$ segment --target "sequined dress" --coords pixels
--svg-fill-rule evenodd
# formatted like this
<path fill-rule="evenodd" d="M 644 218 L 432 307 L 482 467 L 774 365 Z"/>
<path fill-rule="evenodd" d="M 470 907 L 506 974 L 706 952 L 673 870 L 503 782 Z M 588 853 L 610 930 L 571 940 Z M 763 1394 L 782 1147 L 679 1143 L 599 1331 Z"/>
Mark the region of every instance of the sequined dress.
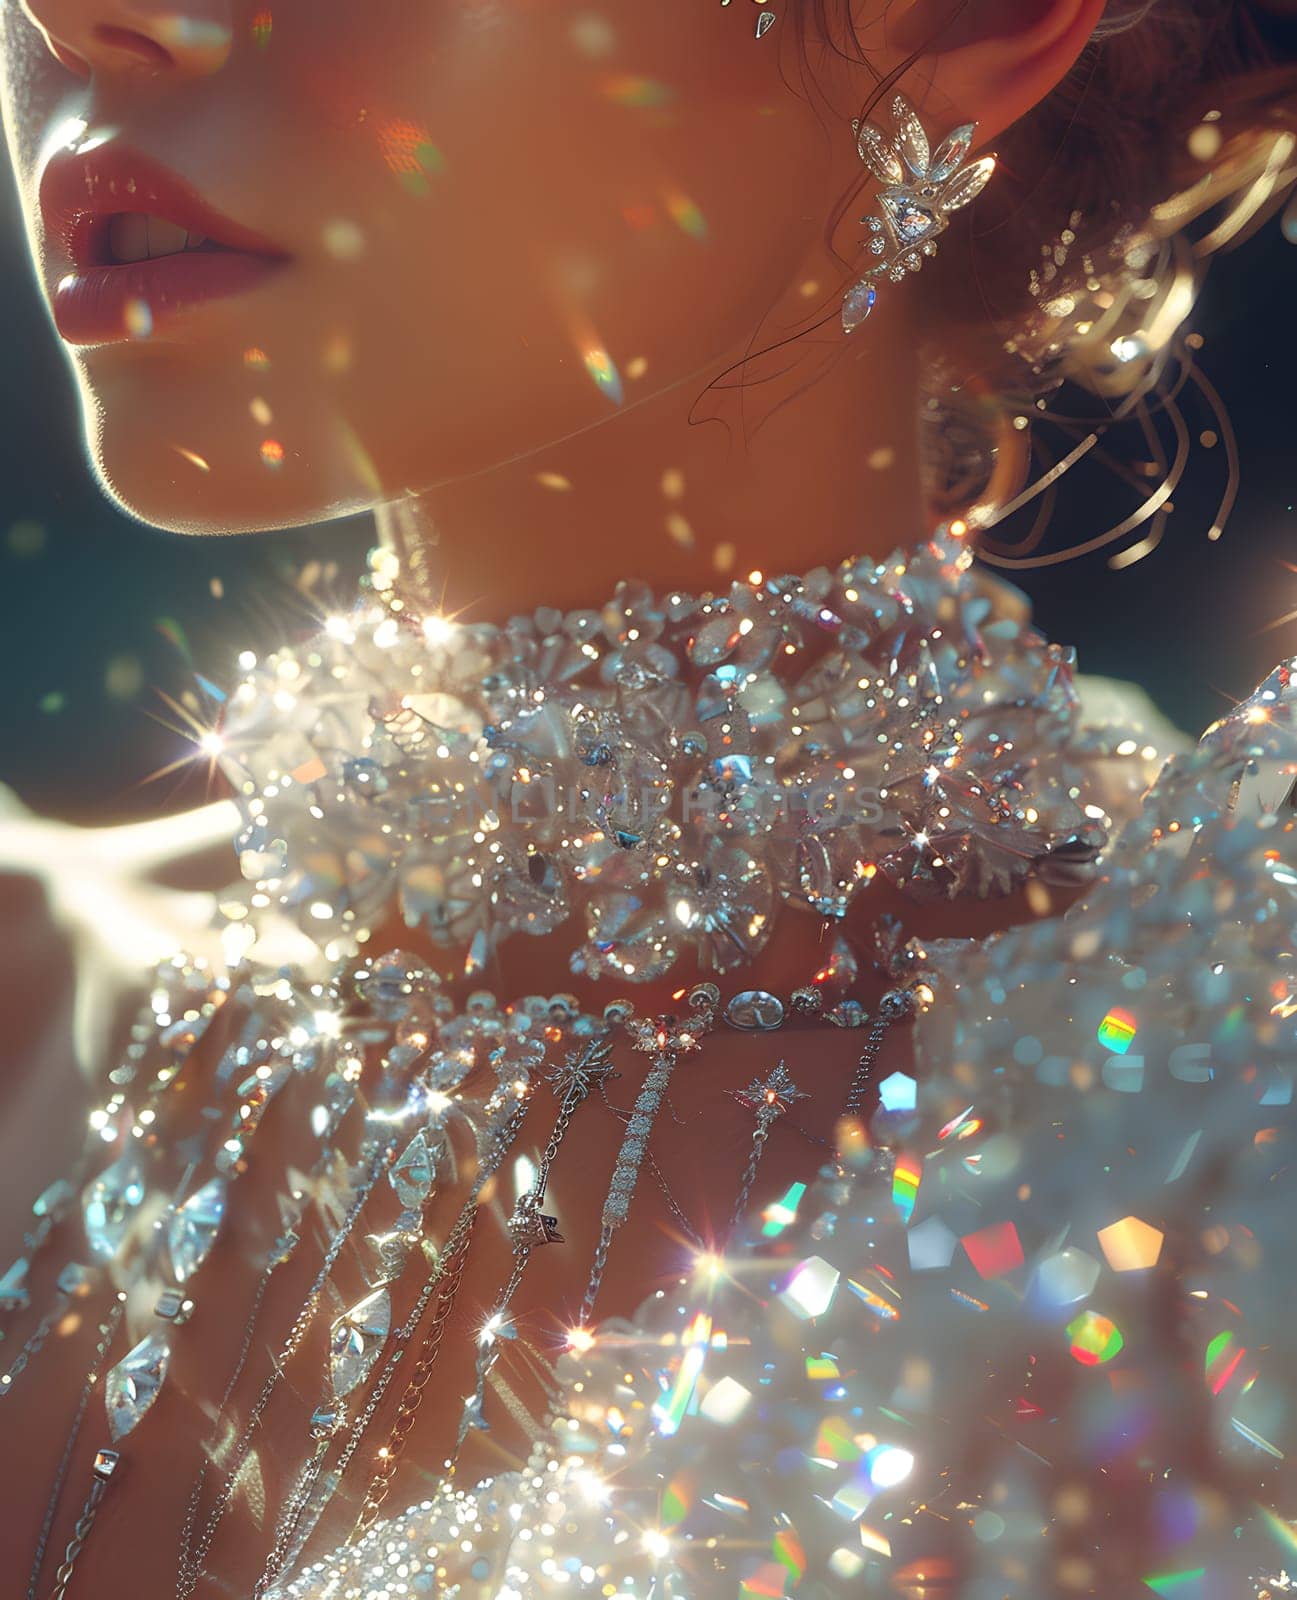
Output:
<path fill-rule="evenodd" d="M 266 1281 L 302 1248 L 304 1206 L 332 1207 L 316 1278 L 279 1355 L 290 1364 L 329 1304 L 330 1269 L 381 1182 L 402 1206 L 396 1225 L 376 1237 L 369 1287 L 332 1319 L 320 1406 L 299 1418 L 301 1468 L 266 1526 L 267 1560 L 257 1592 L 291 1600 L 390 1600 L 397 1596 L 891 1596 L 1266 1596 L 1287 1590 L 1296 1514 L 1290 1157 L 1297 1007 L 1297 687 L 1290 664 L 1162 771 L 1144 736 L 1086 724 L 1066 653 L 1037 638 L 1009 590 L 983 579 L 946 532 L 911 555 L 691 598 L 624 589 L 602 613 L 539 613 L 501 630 L 460 630 L 410 613 L 383 561 L 352 614 L 254 669 L 228 705 L 223 736 L 246 822 L 237 844 L 248 891 L 227 901 L 231 972 L 172 963 L 96 1121 L 99 1163 L 41 1196 L 8 1304 L 36 1332 L 38 1257 L 80 1236 L 82 1257 L 59 1270 L 53 1309 L 107 1286 L 98 1359 L 113 1459 L 89 1466 L 95 1508 L 163 1405 L 172 1349 L 238 1202 L 247 1149 L 273 1100 L 310 1082 L 318 1185 L 290 1199 L 263 1268 Z M 391 1483 L 369 1399 L 408 1380 L 394 1345 L 428 1359 L 428 1336 L 487 1183 L 506 1159 L 521 1111 L 543 1088 L 562 1115 L 590 1091 L 610 1049 L 640 1049 L 659 1072 L 724 1024 L 759 1031 L 796 1006 L 816 1027 L 860 1030 L 862 1068 L 889 1018 L 859 1004 L 849 942 L 792 998 L 742 989 L 742 973 L 777 913 L 843 920 L 878 875 L 923 898 L 1089 882 L 1073 907 L 983 940 L 918 944 L 882 929 L 872 950 L 913 1028 L 913 1067 L 875 1084 L 802 1178 L 630 1320 L 589 1318 L 557 1358 L 526 1466 L 473 1487 L 449 1478 L 411 1507 Z M 687 945 L 716 972 L 675 1018 L 583 1013 L 566 996 L 452 1004 L 425 967 L 364 953 L 367 930 L 393 900 L 473 972 L 514 932 L 570 936 L 574 972 L 619 980 L 667 973 Z M 168 1094 L 213 1015 L 213 986 L 247 1011 L 216 1075 L 224 1110 L 175 1126 Z M 180 1590 L 204 1580 L 202 1529 L 241 1487 L 239 1445 L 226 1435 L 186 1533 Z M 348 1470 L 381 1485 L 350 1544 L 322 1556 L 309 1531 Z M 512 1337 L 507 1286 L 484 1328 L 460 1437 L 502 1403 L 495 1352 Z M 611 1246 L 658 1131 L 647 1099 L 629 1122 L 603 1221 Z M 470 1130 L 475 1152 L 458 1218 L 428 1237 L 428 1201 L 449 1178 L 452 1122 Z M 289 915 L 311 934 L 312 961 L 271 971 L 257 965 L 257 921 Z M 547 1233 L 542 1173 L 508 1219 L 518 1265 Z M 146 1277 L 163 1285 L 151 1327 L 126 1334 L 110 1290 Z M 29 1332 L 4 1386 L 32 1379 L 42 1342 Z M 268 1384 L 245 1355 L 226 1392 Z M 767 1079 L 770 1118 L 788 1109 Z M 357 1115 L 365 1137 L 340 1155 Z"/>

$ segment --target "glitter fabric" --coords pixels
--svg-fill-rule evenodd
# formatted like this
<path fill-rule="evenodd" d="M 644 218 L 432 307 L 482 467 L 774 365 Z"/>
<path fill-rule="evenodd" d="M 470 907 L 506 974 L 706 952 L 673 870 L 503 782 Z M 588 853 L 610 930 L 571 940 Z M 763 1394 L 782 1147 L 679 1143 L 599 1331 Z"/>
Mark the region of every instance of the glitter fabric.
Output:
<path fill-rule="evenodd" d="M 381 552 L 366 599 L 308 643 L 261 662 L 231 698 L 221 736 L 246 823 L 238 847 L 253 906 L 284 908 L 332 955 L 343 955 L 396 898 L 406 921 L 464 954 L 472 975 L 511 934 L 565 938 L 573 972 L 640 982 L 660 977 L 687 951 L 717 973 L 741 966 L 765 944 L 781 904 L 838 919 L 879 874 L 921 899 L 1006 892 L 1034 873 L 1059 883 L 1083 878 L 1104 837 L 1105 808 L 1080 804 L 1084 763 L 1097 752 L 1081 735 L 1070 653 L 1033 632 L 1016 591 L 975 571 L 963 541 L 947 529 L 912 554 L 776 579 L 735 582 L 725 594 L 699 598 L 624 585 L 601 611 L 538 610 L 498 628 L 412 615 Z M 1127 762 L 1126 793 L 1142 786 L 1142 762 Z"/>
<path fill-rule="evenodd" d="M 1167 770 L 1115 838 L 1085 899 L 1069 912 L 979 942 L 928 946 L 939 999 L 916 1023 L 916 1104 L 878 1112 L 872 1145 L 782 1202 L 779 1220 L 644 1307 L 633 1323 L 605 1324 L 565 1361 L 563 1399 L 525 1470 L 468 1491 L 452 1485 L 291 1583 L 291 1600 L 395 1600 L 399 1596 L 828 1596 L 949 1594 L 962 1600 L 1152 1594 L 1267 1600 L 1294 1586 L 1297 1424 L 1291 1181 L 1297 1004 L 1297 810 L 1297 662 L 1289 663 Z"/>

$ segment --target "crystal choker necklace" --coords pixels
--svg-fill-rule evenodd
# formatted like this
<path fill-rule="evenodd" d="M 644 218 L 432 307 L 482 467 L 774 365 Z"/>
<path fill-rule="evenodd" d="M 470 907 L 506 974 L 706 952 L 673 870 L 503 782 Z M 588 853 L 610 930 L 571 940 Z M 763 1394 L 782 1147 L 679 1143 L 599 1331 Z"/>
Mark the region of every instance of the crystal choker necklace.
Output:
<path fill-rule="evenodd" d="M 686 955 L 717 974 L 747 963 L 766 942 L 783 905 L 838 920 L 879 877 L 922 899 L 1006 893 L 1032 874 L 1067 883 L 1084 876 L 1105 838 L 1097 818 L 1079 804 L 1083 760 L 1069 650 L 1048 644 L 1028 626 L 1014 591 L 976 570 L 955 523 L 912 554 L 770 579 L 757 572 L 717 594 L 694 596 L 624 583 L 602 609 L 564 612 L 545 607 L 501 625 L 464 624 L 415 610 L 391 551 L 376 550 L 358 602 L 306 642 L 254 662 L 225 707 L 221 759 L 245 819 L 237 842 L 252 932 L 261 909 L 288 911 L 333 960 L 354 952 L 395 900 L 406 922 L 461 953 L 465 976 L 474 977 L 509 936 L 569 934 L 572 973 L 632 982 L 657 980 Z"/>

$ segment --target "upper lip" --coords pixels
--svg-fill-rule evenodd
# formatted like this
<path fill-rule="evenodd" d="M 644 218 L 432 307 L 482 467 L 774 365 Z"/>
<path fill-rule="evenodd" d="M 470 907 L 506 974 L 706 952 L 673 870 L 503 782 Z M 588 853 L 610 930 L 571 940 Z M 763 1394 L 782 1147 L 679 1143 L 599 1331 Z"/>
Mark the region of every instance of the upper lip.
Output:
<path fill-rule="evenodd" d="M 39 203 L 47 235 L 61 246 L 72 269 L 80 271 L 113 263 L 107 247 L 108 221 L 113 215 L 130 212 L 151 214 L 170 221 L 192 233 L 200 233 L 221 247 L 283 260 L 288 254 L 276 244 L 222 214 L 202 198 L 186 181 L 153 159 L 111 140 L 82 153 L 67 149 L 57 151 L 46 163 L 39 179 Z"/>

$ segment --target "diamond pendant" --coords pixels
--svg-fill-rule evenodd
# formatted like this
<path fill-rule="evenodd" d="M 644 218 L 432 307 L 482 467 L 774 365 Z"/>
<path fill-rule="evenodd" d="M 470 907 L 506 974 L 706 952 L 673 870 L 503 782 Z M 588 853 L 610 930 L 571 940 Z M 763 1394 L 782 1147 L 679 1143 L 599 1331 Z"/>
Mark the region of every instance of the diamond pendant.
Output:
<path fill-rule="evenodd" d="M 131 1432 L 155 1401 L 167 1374 L 171 1351 L 163 1333 L 155 1333 L 146 1337 L 131 1350 L 108 1372 L 105 1382 L 105 1403 L 110 1437 L 115 1442 Z"/>
<path fill-rule="evenodd" d="M 375 1364 L 391 1327 L 390 1290 L 384 1285 L 345 1311 L 333 1324 L 330 1333 L 330 1375 L 335 1396 L 341 1400 L 364 1381 Z"/>
<path fill-rule="evenodd" d="M 106 1261 L 115 1257 L 134 1218 L 145 1198 L 144 1175 L 134 1154 L 127 1154 L 106 1168 L 86 1190 L 83 1200 L 85 1231 L 90 1250 L 98 1259 Z"/>
<path fill-rule="evenodd" d="M 425 1132 L 421 1129 L 412 1139 L 404 1152 L 388 1172 L 388 1180 L 403 1208 L 417 1211 L 427 1198 L 434 1182 L 435 1170 Z"/>
<path fill-rule="evenodd" d="M 168 1230 L 168 1241 L 174 1274 L 179 1283 L 185 1283 L 205 1261 L 215 1242 L 224 1215 L 227 1189 L 226 1180 L 216 1177 L 188 1198 L 171 1217 Z"/>

